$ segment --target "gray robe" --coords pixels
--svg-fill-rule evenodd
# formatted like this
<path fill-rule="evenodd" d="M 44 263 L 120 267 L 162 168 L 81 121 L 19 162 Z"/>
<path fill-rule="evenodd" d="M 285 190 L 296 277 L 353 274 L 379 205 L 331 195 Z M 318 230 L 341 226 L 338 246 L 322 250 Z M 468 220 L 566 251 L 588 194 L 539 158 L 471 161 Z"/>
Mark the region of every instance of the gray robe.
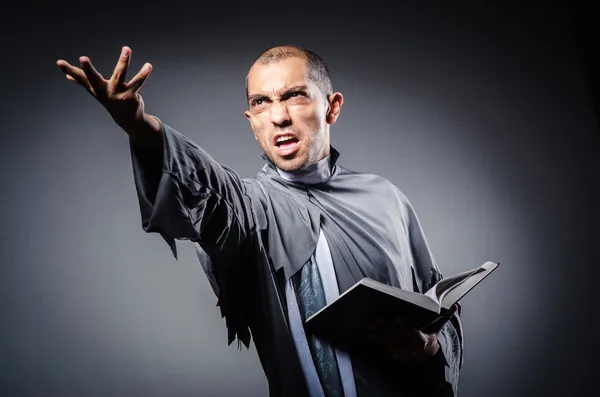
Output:
<path fill-rule="evenodd" d="M 215 293 L 227 328 L 229 345 L 236 339 L 248 347 L 253 340 L 267 379 L 271 396 L 307 396 L 308 392 L 290 331 L 286 310 L 285 283 L 314 254 L 320 230 L 325 234 L 331 252 L 340 294 L 362 278 L 367 277 L 408 290 L 423 292 L 442 278 L 412 206 L 400 190 L 383 177 L 351 171 L 336 163 L 340 153 L 331 147 L 332 177 L 326 182 L 314 185 L 302 185 L 283 179 L 269 160 L 254 178 L 241 178 L 231 169 L 218 163 L 200 147 L 166 124 L 163 124 L 162 155 L 157 157 L 130 141 L 135 184 L 139 200 L 143 229 L 150 233 L 159 233 L 169 245 L 177 259 L 176 240 L 190 240 L 196 245 L 198 257 Z M 463 362 L 463 338 L 459 310 L 444 327 L 439 337 L 441 348 L 437 356 L 426 362 L 400 363 L 363 353 L 351 353 L 358 396 L 456 396 L 459 372 Z"/>

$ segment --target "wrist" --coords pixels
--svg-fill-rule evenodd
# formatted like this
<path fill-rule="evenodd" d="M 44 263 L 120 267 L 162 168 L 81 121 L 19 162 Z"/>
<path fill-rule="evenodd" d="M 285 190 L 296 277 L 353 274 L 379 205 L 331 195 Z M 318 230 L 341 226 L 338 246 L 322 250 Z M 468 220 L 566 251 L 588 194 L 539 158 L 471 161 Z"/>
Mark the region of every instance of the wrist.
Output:
<path fill-rule="evenodd" d="M 162 126 L 159 120 L 155 117 L 144 112 L 142 115 L 133 120 L 123 124 L 119 124 L 124 131 L 128 134 L 131 139 L 139 142 L 146 143 L 159 142 L 162 130 Z"/>
<path fill-rule="evenodd" d="M 144 112 L 142 116 L 142 122 L 146 127 L 148 131 L 153 132 L 156 134 L 160 133 L 162 128 L 161 122 L 154 116 L 148 114 Z"/>

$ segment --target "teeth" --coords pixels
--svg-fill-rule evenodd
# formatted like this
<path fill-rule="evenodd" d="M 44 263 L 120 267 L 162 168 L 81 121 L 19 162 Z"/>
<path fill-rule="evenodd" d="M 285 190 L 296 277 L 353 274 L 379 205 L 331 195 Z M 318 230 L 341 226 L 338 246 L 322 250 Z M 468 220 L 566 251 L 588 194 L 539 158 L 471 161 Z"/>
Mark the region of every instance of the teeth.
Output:
<path fill-rule="evenodd" d="M 277 139 L 277 143 L 288 140 L 295 138 L 291 135 L 285 135 L 283 136 L 282 136 Z"/>

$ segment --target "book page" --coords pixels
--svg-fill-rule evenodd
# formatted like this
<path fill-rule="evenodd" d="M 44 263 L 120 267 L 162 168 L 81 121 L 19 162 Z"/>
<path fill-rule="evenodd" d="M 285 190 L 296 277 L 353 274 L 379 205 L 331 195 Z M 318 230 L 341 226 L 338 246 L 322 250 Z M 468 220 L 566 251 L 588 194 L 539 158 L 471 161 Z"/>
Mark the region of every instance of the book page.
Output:
<path fill-rule="evenodd" d="M 444 292 L 441 297 L 442 307 L 449 309 L 455 303 L 465 295 L 500 265 L 498 263 L 486 262 L 469 277 L 459 284 Z"/>
<path fill-rule="evenodd" d="M 414 292 L 408 291 L 381 283 L 371 279 L 365 278 L 360 283 L 380 291 L 404 300 L 429 310 L 439 313 L 440 309 L 440 305 L 436 299 L 426 295 Z"/>
<path fill-rule="evenodd" d="M 447 292 L 459 285 L 475 273 L 479 271 L 483 271 L 481 265 L 480 267 L 451 276 L 444 278 L 431 288 L 425 294 L 437 302 L 440 306 L 444 296 Z"/>

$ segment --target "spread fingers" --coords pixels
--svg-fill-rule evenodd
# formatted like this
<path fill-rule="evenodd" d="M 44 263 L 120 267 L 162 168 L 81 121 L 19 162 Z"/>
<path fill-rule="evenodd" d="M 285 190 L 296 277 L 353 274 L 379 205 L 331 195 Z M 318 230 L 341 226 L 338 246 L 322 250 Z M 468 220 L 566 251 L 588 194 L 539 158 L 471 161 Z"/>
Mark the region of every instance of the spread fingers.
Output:
<path fill-rule="evenodd" d="M 76 82 L 82 86 L 87 90 L 93 95 L 96 95 L 86 75 L 82 69 L 76 67 L 71 65 L 67 62 L 63 60 L 58 60 L 57 64 L 62 71 L 64 72 L 67 79 Z"/>
<path fill-rule="evenodd" d="M 146 63 L 141 69 L 131 80 L 131 81 L 126 84 L 126 89 L 130 89 L 136 92 L 140 89 L 145 82 L 149 75 L 152 69 L 152 65 L 150 63 Z"/>
<path fill-rule="evenodd" d="M 105 94 L 106 89 L 105 88 L 106 84 L 104 78 L 100 74 L 94 67 L 88 57 L 83 56 L 79 58 L 81 66 L 81 68 L 85 74 L 89 83 L 93 89 L 97 94 Z"/>

